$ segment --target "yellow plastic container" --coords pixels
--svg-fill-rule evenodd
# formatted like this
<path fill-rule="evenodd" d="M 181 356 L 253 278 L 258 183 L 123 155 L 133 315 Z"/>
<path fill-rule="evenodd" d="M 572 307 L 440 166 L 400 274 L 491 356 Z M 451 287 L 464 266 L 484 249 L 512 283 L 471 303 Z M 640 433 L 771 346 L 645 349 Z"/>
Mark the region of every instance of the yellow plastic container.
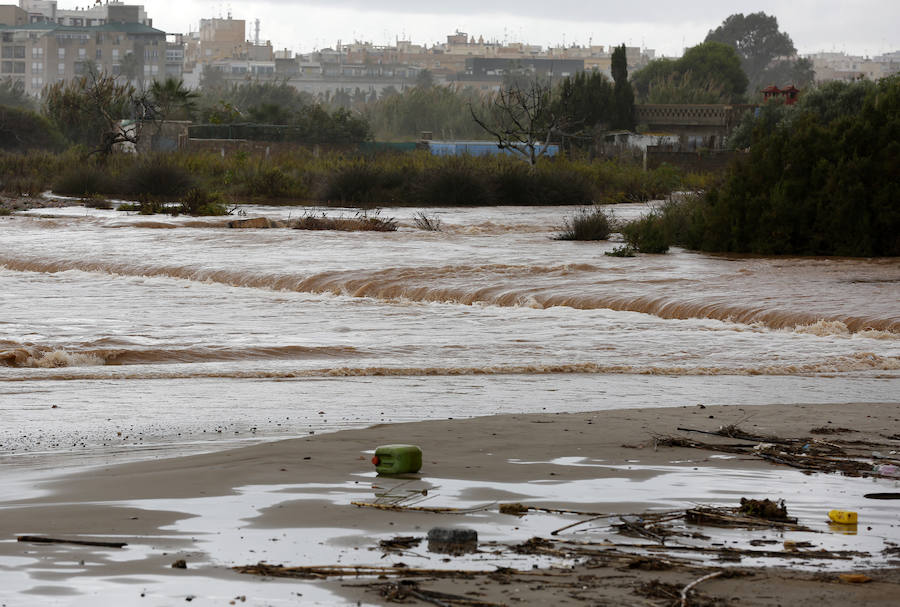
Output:
<path fill-rule="evenodd" d="M 829 519 L 835 523 L 847 525 L 856 525 L 858 522 L 857 512 L 852 511 L 834 510 L 830 510 L 828 514 Z"/>

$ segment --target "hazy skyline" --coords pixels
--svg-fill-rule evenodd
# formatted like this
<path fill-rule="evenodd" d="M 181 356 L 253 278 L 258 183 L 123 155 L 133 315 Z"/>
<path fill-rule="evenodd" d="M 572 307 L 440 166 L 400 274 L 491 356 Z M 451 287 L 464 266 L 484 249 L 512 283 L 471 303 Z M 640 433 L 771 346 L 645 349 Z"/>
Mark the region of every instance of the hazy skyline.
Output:
<path fill-rule="evenodd" d="M 175 34 L 196 30 L 201 18 L 225 17 L 230 9 L 233 18 L 248 21 L 248 37 L 252 37 L 254 19 L 260 18 L 260 39 L 271 40 L 275 48 L 303 52 L 358 40 L 391 45 L 397 38 L 428 45 L 444 41 L 446 35 L 458 30 L 487 39 L 528 42 L 546 47 L 564 44 L 626 44 L 656 49 L 657 54 L 680 55 L 683 47 L 695 45 L 732 13 L 761 11 L 777 16 L 781 30 L 789 34 L 801 54 L 836 50 L 858 55 L 875 55 L 900 49 L 900 3 L 884 0 L 864 0 L 855 2 L 796 0 L 791 3 L 763 1 L 751 5 L 737 1 L 673 3 L 651 0 L 642 3 L 638 13 L 628 4 L 586 6 L 575 0 L 558 0 L 552 3 L 525 0 L 484 3 L 468 0 L 445 2 L 398 0 L 385 7 L 372 8 L 372 3 L 356 0 L 286 0 L 214 2 L 178 2 L 174 0 L 142 0 L 156 27 Z"/>

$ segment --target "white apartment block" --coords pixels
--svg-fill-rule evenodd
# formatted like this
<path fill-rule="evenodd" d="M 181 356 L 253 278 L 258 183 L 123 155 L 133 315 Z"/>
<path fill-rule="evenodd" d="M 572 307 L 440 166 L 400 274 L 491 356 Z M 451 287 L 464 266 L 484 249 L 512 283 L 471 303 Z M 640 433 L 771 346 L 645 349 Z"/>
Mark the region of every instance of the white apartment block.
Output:
<path fill-rule="evenodd" d="M 862 79 L 877 80 L 900 72 L 900 51 L 871 58 L 848 55 L 842 52 L 826 52 L 811 54 L 806 56 L 813 64 L 816 82 L 824 82 L 836 80 L 849 81 Z"/>

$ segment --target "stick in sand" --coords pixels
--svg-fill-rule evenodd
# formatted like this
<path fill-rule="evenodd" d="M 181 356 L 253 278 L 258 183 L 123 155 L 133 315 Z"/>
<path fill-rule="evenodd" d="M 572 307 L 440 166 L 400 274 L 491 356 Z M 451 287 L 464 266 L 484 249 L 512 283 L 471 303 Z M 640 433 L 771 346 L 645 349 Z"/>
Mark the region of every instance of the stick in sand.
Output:
<path fill-rule="evenodd" d="M 17 537 L 18 542 L 45 543 L 59 543 L 79 545 L 94 546 L 116 548 L 121 548 L 127 546 L 127 543 L 121 542 L 110 542 L 66 539 L 52 538 L 41 536 L 22 535 Z"/>
<path fill-rule="evenodd" d="M 609 515 L 602 514 L 594 517 L 575 522 L 555 530 L 551 531 L 551 535 L 554 536 L 563 531 L 571 528 L 577 526 L 603 518 L 608 518 Z"/>
<path fill-rule="evenodd" d="M 685 586 L 681 592 L 681 601 L 680 603 L 681 607 L 688 607 L 688 593 L 696 586 L 705 581 L 719 576 L 723 574 L 723 571 L 718 571 L 697 579 L 686 586 Z"/>

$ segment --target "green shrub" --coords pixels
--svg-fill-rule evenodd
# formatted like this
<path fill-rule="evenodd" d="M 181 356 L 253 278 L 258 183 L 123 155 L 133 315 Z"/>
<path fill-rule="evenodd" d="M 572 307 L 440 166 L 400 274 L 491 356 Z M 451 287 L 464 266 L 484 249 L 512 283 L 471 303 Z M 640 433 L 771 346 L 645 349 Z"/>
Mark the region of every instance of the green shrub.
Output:
<path fill-rule="evenodd" d="M 195 185 L 195 181 L 187 169 L 176 162 L 174 157 L 170 158 L 163 155 L 155 155 L 139 161 L 127 168 L 120 181 L 120 193 L 128 195 L 173 198 L 183 196 Z"/>
<path fill-rule="evenodd" d="M 101 167 L 89 164 L 80 166 L 73 166 L 66 169 L 54 180 L 52 187 L 54 193 L 70 196 L 89 197 L 96 194 L 112 193 L 115 189 L 109 174 Z"/>
<path fill-rule="evenodd" d="M 635 257 L 637 252 L 632 246 L 626 244 L 615 247 L 610 251 L 604 252 L 604 255 L 614 257 Z"/>
<path fill-rule="evenodd" d="M 562 231 L 555 236 L 554 240 L 607 240 L 612 230 L 612 221 L 603 209 L 594 208 L 592 209 L 582 209 L 573 216 L 565 219 Z"/>
<path fill-rule="evenodd" d="M 492 171 L 493 177 L 493 186 L 496 203 L 504 205 L 523 205 L 532 204 L 535 199 L 533 188 L 532 176 L 529 166 L 518 160 L 514 162 L 502 162 L 498 163 L 496 170 Z"/>
<path fill-rule="evenodd" d="M 302 198 L 305 194 L 305 188 L 278 166 L 260 166 L 253 170 L 247 171 L 237 189 L 239 193 L 249 197 L 269 199 Z"/>
<path fill-rule="evenodd" d="M 27 109 L 5 106 L 0 104 L 0 123 L 4 127 L 0 131 L 0 149 L 18 152 L 41 149 L 48 150 L 62 150 L 65 145 L 64 137 L 60 132 L 47 118 Z"/>
<path fill-rule="evenodd" d="M 593 189 L 587 177 L 581 172 L 575 169 L 571 164 L 560 161 L 546 161 L 538 165 L 532 179 L 532 198 L 529 204 L 544 205 L 558 205 L 591 204 L 593 200 Z"/>
<path fill-rule="evenodd" d="M 435 168 L 424 173 L 419 184 L 418 198 L 425 204 L 433 204 L 463 206 L 479 206 L 494 204 L 491 185 L 478 161 L 470 157 L 447 157 Z"/>
<path fill-rule="evenodd" d="M 900 256 L 900 181 L 893 177 L 898 174 L 900 151 L 900 76 L 893 76 L 874 83 L 837 84 L 826 87 L 777 122 L 756 125 L 749 155 L 731 167 L 720 185 L 712 187 L 698 200 L 688 201 L 669 212 L 674 242 L 707 251 L 745 252 L 763 254 L 863 256 Z"/>
<path fill-rule="evenodd" d="M 215 192 L 211 192 L 198 188 L 193 188 L 186 193 L 180 205 L 176 208 L 178 212 L 189 215 L 198 216 L 220 216 L 229 214 L 223 201 L 221 193 Z"/>
<path fill-rule="evenodd" d="M 670 238 L 665 227 L 661 212 L 654 211 L 643 217 L 625 224 L 622 229 L 627 245 L 641 253 L 662 254 L 668 252 L 670 245 Z"/>
<path fill-rule="evenodd" d="M 368 204 L 376 202 L 379 194 L 384 191 L 387 181 L 383 170 L 371 163 L 358 161 L 338 169 L 326 178 L 326 182 L 322 192 L 322 197 L 327 201 L 345 203 Z"/>

